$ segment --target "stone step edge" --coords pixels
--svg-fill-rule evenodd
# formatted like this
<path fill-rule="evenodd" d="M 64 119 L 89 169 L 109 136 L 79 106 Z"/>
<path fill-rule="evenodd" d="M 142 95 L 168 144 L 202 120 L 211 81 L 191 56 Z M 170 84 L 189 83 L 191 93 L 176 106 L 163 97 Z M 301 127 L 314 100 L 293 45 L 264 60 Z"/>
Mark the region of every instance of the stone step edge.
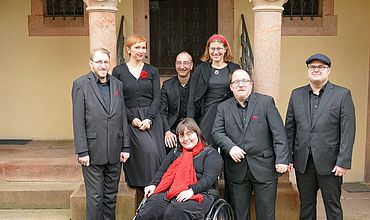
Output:
<path fill-rule="evenodd" d="M 74 191 L 79 186 L 80 182 L 81 181 L 29 181 L 0 181 L 0 191 L 13 191 L 17 192 L 26 191 L 57 191 L 64 190 L 62 191 L 69 190 Z"/>
<path fill-rule="evenodd" d="M 58 220 L 70 220 L 71 218 L 71 210 L 69 209 L 0 209 L 0 219 L 15 220 L 20 220 L 18 219 L 27 220 L 51 220 L 49 219 Z"/>

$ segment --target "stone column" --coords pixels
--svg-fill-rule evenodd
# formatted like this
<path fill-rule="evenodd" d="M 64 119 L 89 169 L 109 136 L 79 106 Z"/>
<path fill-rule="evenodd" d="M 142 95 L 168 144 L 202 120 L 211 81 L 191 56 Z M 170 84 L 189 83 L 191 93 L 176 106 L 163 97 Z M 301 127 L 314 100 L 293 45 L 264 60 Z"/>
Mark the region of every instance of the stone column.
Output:
<path fill-rule="evenodd" d="M 254 18 L 254 46 L 253 50 L 255 59 L 253 77 L 255 91 L 261 93 L 273 96 L 276 102 L 278 102 L 279 94 L 280 61 L 281 43 L 281 32 L 283 4 L 287 2 L 287 0 L 251 0 L 253 4 Z"/>
<path fill-rule="evenodd" d="M 90 48 L 90 52 L 94 49 L 99 47 L 103 47 L 107 49 L 111 52 L 110 60 L 111 64 L 111 70 L 116 64 L 116 44 L 117 40 L 116 29 L 116 13 L 118 10 L 118 0 L 83 0 L 87 6 L 86 10 L 89 14 L 89 26 Z"/>

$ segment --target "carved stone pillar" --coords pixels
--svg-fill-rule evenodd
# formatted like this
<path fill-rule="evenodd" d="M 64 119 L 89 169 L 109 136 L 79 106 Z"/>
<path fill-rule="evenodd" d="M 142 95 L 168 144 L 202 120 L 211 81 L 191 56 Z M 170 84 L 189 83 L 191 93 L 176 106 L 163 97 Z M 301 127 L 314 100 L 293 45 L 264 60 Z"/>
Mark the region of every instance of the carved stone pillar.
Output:
<path fill-rule="evenodd" d="M 254 55 L 255 61 L 253 78 L 255 91 L 261 93 L 273 96 L 276 102 L 278 102 L 279 94 L 280 63 L 281 41 L 281 32 L 283 4 L 287 2 L 287 0 L 252 0 L 254 15 Z"/>
<path fill-rule="evenodd" d="M 116 29 L 116 13 L 118 10 L 118 0 L 83 0 L 87 6 L 86 10 L 89 14 L 89 26 L 90 48 L 90 52 L 94 49 L 99 47 L 103 47 L 109 50 L 111 53 L 110 62 L 111 60 L 111 70 L 116 64 L 116 44 L 117 40 Z"/>

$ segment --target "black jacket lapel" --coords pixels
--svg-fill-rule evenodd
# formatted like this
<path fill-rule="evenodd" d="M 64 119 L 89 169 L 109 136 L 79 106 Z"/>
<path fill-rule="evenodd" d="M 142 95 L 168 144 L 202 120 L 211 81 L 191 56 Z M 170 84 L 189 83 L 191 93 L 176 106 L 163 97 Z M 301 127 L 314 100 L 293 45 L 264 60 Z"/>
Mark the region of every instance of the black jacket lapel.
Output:
<path fill-rule="evenodd" d="M 303 102 L 306 118 L 310 127 L 311 127 L 311 123 L 310 108 L 309 101 L 310 103 L 309 95 L 310 95 L 309 91 L 310 89 L 310 85 L 307 85 L 305 88 L 303 96 Z"/>
<path fill-rule="evenodd" d="M 251 117 L 254 111 L 255 105 L 256 107 L 256 95 L 253 93 L 251 93 L 249 97 L 247 111 L 245 124 L 243 133 L 244 132 L 245 132 L 249 124 L 250 120 Z"/>
<path fill-rule="evenodd" d="M 230 108 L 232 109 L 230 109 L 233 116 L 240 130 L 243 131 L 243 127 L 242 123 L 237 107 L 237 101 L 235 98 L 233 99 L 228 100 L 230 101 Z"/>
<path fill-rule="evenodd" d="M 110 114 L 112 114 L 114 109 L 117 96 L 119 96 L 119 93 L 122 91 L 119 91 L 117 85 L 117 81 L 116 83 L 113 79 L 112 81 L 112 76 L 110 79 L 110 107 L 109 111 L 110 109 Z"/>

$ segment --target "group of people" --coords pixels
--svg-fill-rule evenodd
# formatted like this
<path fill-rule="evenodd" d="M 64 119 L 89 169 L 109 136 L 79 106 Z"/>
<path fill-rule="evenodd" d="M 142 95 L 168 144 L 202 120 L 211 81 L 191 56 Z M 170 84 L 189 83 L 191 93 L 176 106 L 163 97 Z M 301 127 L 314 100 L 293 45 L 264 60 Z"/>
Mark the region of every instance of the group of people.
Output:
<path fill-rule="evenodd" d="M 91 71 L 73 82 L 72 92 L 74 137 L 78 161 L 82 166 L 86 192 L 86 219 L 115 219 L 115 202 L 123 163 L 126 184 L 142 192 L 147 199 L 145 204 L 139 211 L 135 219 L 203 219 L 218 196 L 217 183 L 220 172 L 223 171 L 225 179 L 225 199 L 233 209 L 236 220 L 250 219 L 250 203 L 253 192 L 257 220 L 275 219 L 275 205 L 278 179 L 283 173 L 295 170 L 301 203 L 300 210 L 300 219 L 316 219 L 316 200 L 318 188 L 322 193 L 327 219 L 344 219 L 340 201 L 342 177 L 351 166 L 352 149 L 355 135 L 355 110 L 349 90 L 331 83 L 328 79 L 331 68 L 331 60 L 323 54 L 315 54 L 306 60 L 309 84 L 293 91 L 291 95 L 284 125 L 273 98 L 253 91 L 253 82 L 248 72 L 232 61 L 233 57 L 228 40 L 221 35 L 213 35 L 208 40 L 199 65 L 194 70 L 192 56 L 184 51 L 178 54 L 175 61 L 177 76 L 163 82 L 160 89 L 160 75 L 155 67 L 143 61 L 146 54 L 147 44 L 145 37 L 135 34 L 126 39 L 125 48 L 129 58 L 126 63 L 114 67 L 110 76 L 110 52 L 103 48 L 92 50 L 89 63 Z"/>

